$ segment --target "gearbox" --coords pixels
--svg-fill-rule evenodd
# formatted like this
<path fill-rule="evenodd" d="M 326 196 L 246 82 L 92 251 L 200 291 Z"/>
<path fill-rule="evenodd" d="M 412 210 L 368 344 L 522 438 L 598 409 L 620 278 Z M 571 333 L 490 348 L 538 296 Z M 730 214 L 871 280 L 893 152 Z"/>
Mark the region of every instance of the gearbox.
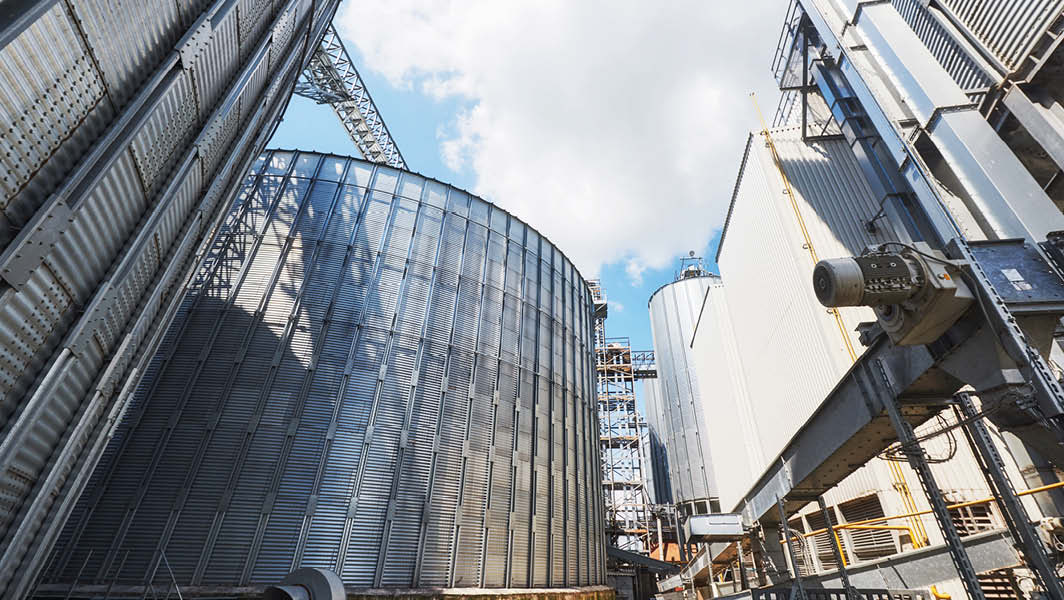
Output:
<path fill-rule="evenodd" d="M 818 299 L 825 307 L 868 306 L 873 308 L 882 327 L 896 345 L 916 345 L 929 343 L 937 339 L 960 318 L 974 301 L 972 293 L 960 276 L 960 267 L 921 241 L 909 246 L 901 246 L 900 251 L 888 251 L 888 246 L 870 247 L 861 256 L 820 260 L 813 271 L 813 286 Z"/>

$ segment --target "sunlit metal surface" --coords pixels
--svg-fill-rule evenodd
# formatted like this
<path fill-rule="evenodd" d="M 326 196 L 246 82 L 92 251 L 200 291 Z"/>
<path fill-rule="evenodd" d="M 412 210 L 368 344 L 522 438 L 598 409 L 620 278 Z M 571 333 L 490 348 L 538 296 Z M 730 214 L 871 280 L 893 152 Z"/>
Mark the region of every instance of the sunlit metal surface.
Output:
<path fill-rule="evenodd" d="M 44 583 L 60 590 L 75 585 L 167 585 L 170 575 L 159 563 L 164 552 L 180 586 L 231 586 L 276 582 L 298 565 L 334 569 L 350 587 L 559 587 L 602 583 L 604 577 L 602 489 L 599 477 L 590 294 L 584 280 L 562 253 L 532 228 L 492 204 L 434 180 L 367 161 L 310 153 L 273 151 L 257 162 L 154 360 L 88 491 L 68 524 Z"/>
<path fill-rule="evenodd" d="M 176 307 L 185 283 L 247 168 L 260 151 L 303 66 L 304 45 L 319 38 L 339 3 L 304 0 L 179 1 L 157 0 L 119 4 L 102 0 L 17 2 L 18 18 L 0 22 L 0 197 L 0 456 L 0 596 L 20 597 L 28 590 L 81 490 Z"/>
<path fill-rule="evenodd" d="M 371 161 L 405 169 L 406 164 L 389 131 L 335 29 L 331 25 L 327 30 L 318 49 L 313 55 L 301 79 L 297 84 L 295 92 L 323 104 L 330 104 L 363 157 Z"/>

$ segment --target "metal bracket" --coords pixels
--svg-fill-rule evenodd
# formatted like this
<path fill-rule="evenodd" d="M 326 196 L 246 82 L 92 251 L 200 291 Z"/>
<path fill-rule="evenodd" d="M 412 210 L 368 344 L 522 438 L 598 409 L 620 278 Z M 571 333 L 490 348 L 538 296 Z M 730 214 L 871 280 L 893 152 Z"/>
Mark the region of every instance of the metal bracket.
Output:
<path fill-rule="evenodd" d="M 1030 520 L 1025 508 L 1017 496 L 1005 471 L 1004 464 L 984 423 L 968 393 L 959 393 L 956 398 L 961 412 L 967 422 L 965 432 L 975 452 L 975 456 L 988 480 L 991 490 L 1004 514 L 1006 524 L 1030 568 L 1034 571 L 1046 593 L 1054 600 L 1064 600 L 1064 587 L 1057 575 L 1054 566 Z"/>
<path fill-rule="evenodd" d="M 179 42 L 178 49 L 181 65 L 185 70 L 193 68 L 198 57 L 209 45 L 213 32 L 212 20 L 205 15 L 201 17 L 202 21 L 197 27 L 190 32 Z"/>
<path fill-rule="evenodd" d="M 63 199 L 59 199 L 45 210 L 37 213 L 24 229 L 22 233 L 0 259 L 0 277 L 17 289 L 21 289 L 51 250 L 55 247 L 64 231 L 69 228 L 73 219 L 70 204 Z"/>
<path fill-rule="evenodd" d="M 880 390 L 884 392 L 883 404 L 910 465 L 917 475 L 930 504 L 937 523 L 949 549 L 951 559 L 966 592 L 972 600 L 985 600 L 974 568 L 953 522 L 942 493 L 936 482 L 924 452 L 915 436 L 912 426 L 904 418 L 898 405 L 895 388 L 880 360 L 875 362 L 881 384 Z M 873 394 L 879 390 L 868 390 Z"/>

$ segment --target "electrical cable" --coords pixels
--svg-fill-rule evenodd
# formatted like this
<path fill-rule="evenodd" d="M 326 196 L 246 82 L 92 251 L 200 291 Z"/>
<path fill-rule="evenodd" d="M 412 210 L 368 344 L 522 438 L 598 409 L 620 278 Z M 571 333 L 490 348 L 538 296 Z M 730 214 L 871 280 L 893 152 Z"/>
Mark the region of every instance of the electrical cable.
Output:
<path fill-rule="evenodd" d="M 962 419 L 955 423 L 938 428 L 915 437 L 911 442 L 905 443 L 900 442 L 879 454 L 882 459 L 893 461 L 907 461 L 907 448 L 914 448 L 919 449 L 921 443 L 944 434 L 950 433 L 959 428 L 986 417 L 1001 409 L 1001 403 L 992 407 L 984 409 L 969 417 Z M 950 455 L 945 458 L 934 458 L 928 457 L 928 462 L 935 463 L 945 462 L 956 455 L 956 438 L 954 437 L 952 443 L 952 449 Z"/>

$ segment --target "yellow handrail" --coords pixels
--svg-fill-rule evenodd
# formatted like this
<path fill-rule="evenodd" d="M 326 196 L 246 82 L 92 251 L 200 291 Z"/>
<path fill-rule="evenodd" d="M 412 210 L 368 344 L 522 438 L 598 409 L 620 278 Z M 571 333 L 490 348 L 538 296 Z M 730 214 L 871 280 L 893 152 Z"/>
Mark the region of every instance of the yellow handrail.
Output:
<path fill-rule="evenodd" d="M 930 586 L 930 591 L 933 597 L 937 600 L 951 600 L 951 595 L 946 593 L 939 593 L 935 585 Z"/>
<path fill-rule="evenodd" d="M 893 519 L 902 519 L 920 515 L 931 514 L 933 511 L 931 509 L 868 519 L 847 523 L 832 526 L 833 529 L 846 528 L 858 525 L 864 525 L 886 521 Z M 1016 495 L 1021 497 L 1053 489 L 1064 487 L 1064 482 L 1058 482 L 1046 485 L 1016 493 Z M 946 509 L 955 509 L 992 502 L 996 499 L 992 497 L 985 498 L 948 505 Z M 823 528 L 809 532 L 801 534 L 801 537 L 808 537 L 827 532 L 829 528 Z"/>

